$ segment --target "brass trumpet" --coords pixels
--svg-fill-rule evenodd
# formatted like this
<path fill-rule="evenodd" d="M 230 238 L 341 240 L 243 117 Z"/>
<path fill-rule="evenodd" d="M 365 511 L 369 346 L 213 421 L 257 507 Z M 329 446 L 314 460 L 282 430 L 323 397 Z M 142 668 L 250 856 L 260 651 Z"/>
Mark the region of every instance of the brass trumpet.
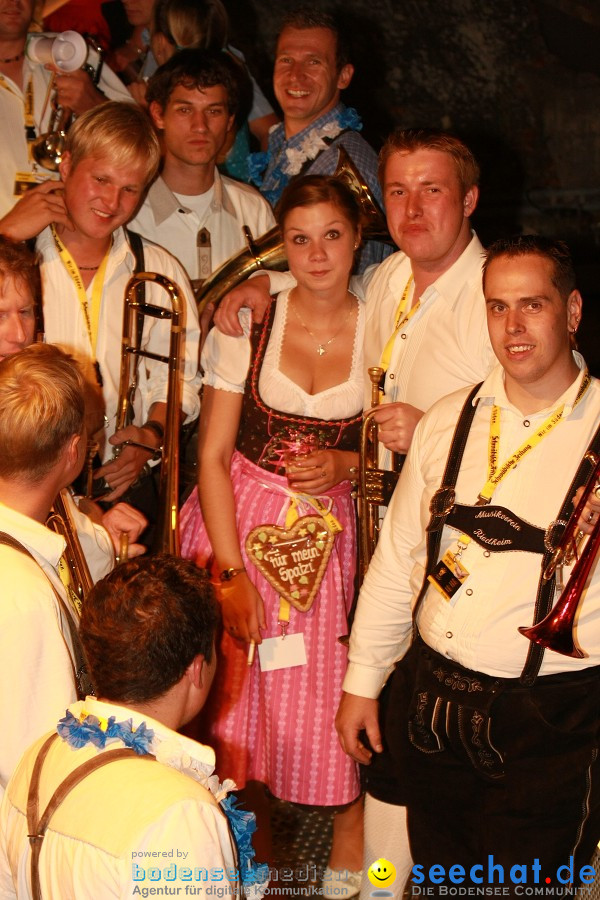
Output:
<path fill-rule="evenodd" d="M 383 502 L 383 481 L 377 477 L 380 473 L 378 466 L 378 448 L 377 425 L 373 418 L 377 409 L 371 409 L 364 417 L 361 429 L 359 461 L 358 508 L 359 532 L 359 578 L 362 583 L 376 546 L 378 535 L 378 508 Z M 375 408 L 379 406 L 380 398 L 379 385 L 384 370 L 380 367 L 369 367 L 368 372 L 371 383 L 371 406 Z"/>
<path fill-rule="evenodd" d="M 35 62 L 52 63 L 64 74 L 80 68 L 89 74 L 94 85 L 98 85 L 103 64 L 103 51 L 101 46 L 93 44 L 74 31 L 68 31 L 53 38 L 35 35 L 30 36 L 27 47 L 27 56 Z M 62 160 L 66 139 L 66 135 L 74 117 L 73 110 L 58 105 L 54 72 L 49 83 L 41 119 L 43 119 L 49 101 L 51 105 L 51 113 L 48 131 L 37 138 L 31 145 L 31 153 L 34 161 L 49 171 L 57 171 Z M 97 53 L 96 65 L 92 65 L 88 62 L 90 48 Z"/>
<path fill-rule="evenodd" d="M 593 462 L 594 468 L 586 484 L 582 495 L 567 524 L 561 541 L 543 573 L 544 580 L 549 580 L 557 570 L 576 561 L 566 586 L 555 605 L 548 615 L 536 625 L 519 627 L 518 631 L 531 641 L 555 652 L 575 658 L 583 658 L 587 655 L 574 643 L 574 623 L 588 577 L 600 547 L 600 516 L 581 553 L 579 549 L 583 535 L 578 528 L 578 522 L 586 505 L 600 478 L 600 459 L 589 453 L 588 458 Z"/>
<path fill-rule="evenodd" d="M 361 431 L 359 458 L 358 514 L 359 520 L 359 574 L 362 583 L 376 546 L 379 534 L 379 507 L 388 505 L 396 485 L 405 457 L 392 451 L 392 469 L 388 471 L 379 468 L 379 444 L 377 436 L 377 425 L 374 419 L 380 400 L 380 384 L 385 370 L 381 367 L 377 366 L 368 368 L 368 373 L 371 383 L 371 410 L 364 416 Z"/>
<path fill-rule="evenodd" d="M 184 331 L 184 305 L 179 287 L 164 275 L 153 272 L 140 272 L 131 277 L 126 289 L 122 339 L 119 395 L 116 430 L 122 429 L 133 422 L 133 402 L 138 382 L 139 359 L 143 357 L 168 364 L 167 409 L 163 445 L 157 450 L 131 441 L 122 443 L 116 450 L 130 444 L 159 453 L 161 458 L 159 490 L 159 508 L 152 551 L 179 555 L 178 514 L 179 441 L 181 394 L 182 343 Z M 170 343 L 168 357 L 141 349 L 144 316 L 170 320 Z M 147 303 L 138 299 L 138 289 L 147 282 L 157 284 L 168 292 L 171 303 L 171 309 Z"/>

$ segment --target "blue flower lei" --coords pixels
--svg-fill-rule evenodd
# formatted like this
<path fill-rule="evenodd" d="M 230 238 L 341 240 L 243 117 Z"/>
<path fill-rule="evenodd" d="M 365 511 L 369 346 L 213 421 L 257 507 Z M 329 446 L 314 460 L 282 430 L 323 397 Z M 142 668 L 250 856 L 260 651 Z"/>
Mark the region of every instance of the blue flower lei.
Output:
<path fill-rule="evenodd" d="M 234 837 L 238 853 L 240 875 L 244 888 L 248 889 L 256 884 L 259 888 L 269 880 L 269 867 L 266 863 L 260 864 L 254 861 L 255 853 L 252 843 L 252 836 L 256 829 L 256 818 L 255 814 L 240 807 L 238 799 L 230 795 L 221 801 L 220 805 L 227 817 Z"/>
<path fill-rule="evenodd" d="M 119 740 L 127 747 L 131 748 L 139 755 L 151 753 L 151 742 L 154 736 L 154 731 L 147 728 L 145 721 L 134 729 L 132 719 L 117 723 L 114 715 L 103 721 L 90 713 L 77 719 L 68 709 L 66 715 L 58 722 L 57 731 L 60 737 L 73 748 L 79 749 L 89 743 L 103 750 L 107 743 Z"/>
<path fill-rule="evenodd" d="M 154 731 L 146 726 L 145 721 L 134 729 L 132 718 L 118 723 L 115 716 L 103 719 L 82 711 L 80 717 L 74 716 L 68 709 L 65 716 L 58 722 L 57 731 L 60 737 L 74 749 L 80 749 L 90 743 L 100 749 L 104 749 L 107 744 L 119 740 L 140 755 L 151 753 Z M 262 887 L 269 880 L 269 868 L 267 864 L 259 864 L 254 861 L 255 852 L 252 846 L 251 838 L 256 829 L 256 818 L 255 814 L 240 807 L 237 798 L 230 796 L 221 800 L 220 806 L 227 817 L 238 851 L 240 877 L 245 888 L 250 889 L 255 886 L 253 894 L 262 896 Z"/>
<path fill-rule="evenodd" d="M 282 148 L 278 155 L 277 163 L 269 173 L 269 181 L 275 185 L 271 188 L 261 191 L 263 195 L 273 207 L 276 204 L 283 190 L 293 176 L 287 169 L 289 163 L 286 149 Z M 268 168 L 272 157 L 272 150 L 251 153 L 248 157 L 248 164 L 249 180 L 260 189 L 263 184 L 265 172 Z M 360 116 L 354 108 L 349 107 L 336 115 L 337 124 L 339 128 L 338 134 L 346 130 L 361 131 L 363 126 Z M 330 122 L 326 125 L 310 130 L 304 138 L 301 145 L 312 140 L 319 138 L 323 130 L 335 123 Z M 316 158 L 317 153 L 313 158 L 307 155 L 305 161 Z M 298 154 L 298 150 L 293 151 Z"/>

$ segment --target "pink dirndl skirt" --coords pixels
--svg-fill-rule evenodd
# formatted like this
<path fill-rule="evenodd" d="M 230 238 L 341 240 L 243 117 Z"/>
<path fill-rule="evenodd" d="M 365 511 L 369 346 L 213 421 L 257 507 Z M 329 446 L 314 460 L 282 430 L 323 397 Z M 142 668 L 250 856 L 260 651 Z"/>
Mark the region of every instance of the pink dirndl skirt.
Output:
<path fill-rule="evenodd" d="M 349 483 L 344 481 L 319 499 L 332 501 L 332 511 L 345 530 L 338 534 L 320 589 L 309 612 L 303 613 L 291 608 L 288 634 L 303 633 L 307 665 L 261 673 L 257 651 L 253 666 L 247 666 L 247 647 L 223 633 L 216 678 L 210 701 L 209 737 L 216 750 L 218 776 L 232 778 L 241 790 L 250 779 L 264 783 L 275 796 L 288 801 L 311 805 L 342 805 L 355 799 L 359 793 L 357 766 L 340 748 L 334 723 L 347 661 L 347 649 L 337 639 L 348 632 L 347 616 L 352 603 L 356 557 L 355 518 Z M 266 523 L 283 525 L 289 504 L 286 478 L 261 469 L 236 452 L 232 460 L 231 472 L 242 555 L 250 578 L 263 597 L 267 627 L 262 638 L 278 636 L 279 596 L 245 555 L 245 536 L 255 526 Z M 194 560 L 200 566 L 208 566 L 212 555 L 195 491 L 184 505 L 180 521 L 182 557 Z M 300 515 L 313 514 L 310 506 L 299 510 Z"/>

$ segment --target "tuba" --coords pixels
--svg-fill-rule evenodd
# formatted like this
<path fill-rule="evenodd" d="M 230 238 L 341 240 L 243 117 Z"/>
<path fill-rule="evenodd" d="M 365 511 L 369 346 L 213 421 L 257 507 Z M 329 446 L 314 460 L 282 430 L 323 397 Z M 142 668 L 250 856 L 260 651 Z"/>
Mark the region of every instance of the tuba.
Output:
<path fill-rule="evenodd" d="M 226 293 L 260 269 L 285 270 L 287 266 L 287 260 L 279 227 L 275 226 L 255 241 L 248 227 L 244 226 L 243 230 L 247 244 L 247 248 L 221 265 L 203 284 L 196 295 L 200 317 L 208 304 L 216 306 Z M 367 185 L 344 147 L 340 146 L 338 150 L 338 162 L 333 176 L 343 181 L 357 196 L 361 212 L 362 233 L 364 238 L 392 243 L 383 214 L 373 198 Z"/>
<path fill-rule="evenodd" d="M 120 380 L 116 430 L 122 429 L 133 422 L 133 402 L 138 382 L 139 361 L 142 357 L 163 362 L 168 365 L 167 409 L 163 445 L 158 449 L 133 441 L 127 441 L 115 448 L 115 456 L 127 444 L 140 447 L 160 456 L 161 462 L 159 489 L 159 508 L 152 551 L 179 555 L 178 518 L 179 438 L 181 399 L 181 380 L 182 346 L 184 331 L 184 305 L 179 287 L 164 275 L 153 272 L 141 272 L 132 276 L 126 288 L 121 355 Z M 170 321 L 170 343 L 168 357 L 141 349 L 144 320 L 146 316 Z M 139 289 L 146 283 L 156 283 L 169 294 L 171 305 L 170 309 L 147 303 L 138 297 Z"/>
<path fill-rule="evenodd" d="M 103 50 L 98 44 L 89 44 L 81 35 L 74 31 L 66 31 L 53 37 L 30 34 L 25 52 L 31 61 L 44 64 L 52 64 L 63 74 L 83 69 L 89 74 L 95 86 L 99 83 L 103 62 Z M 36 163 L 49 171 L 57 171 L 63 156 L 67 132 L 73 120 L 73 111 L 60 106 L 57 101 L 55 85 L 55 73 L 53 73 L 49 83 L 42 114 L 42 121 L 49 101 L 51 105 L 51 113 L 48 131 L 37 138 L 31 145 L 31 154 Z M 88 61 L 90 47 L 95 50 L 97 57 L 96 66 L 91 65 Z"/>
<path fill-rule="evenodd" d="M 532 626 L 520 626 L 518 631 L 527 638 L 543 647 L 573 658 L 584 658 L 586 654 L 574 643 L 574 624 L 586 583 L 600 546 L 600 515 L 596 522 L 592 533 L 588 538 L 580 555 L 579 548 L 582 542 L 583 534 L 578 528 L 578 522 L 585 507 L 600 478 L 600 459 L 591 454 L 587 454 L 594 466 L 581 497 L 568 522 L 561 540 L 542 576 L 546 582 L 565 565 L 569 565 L 576 560 L 567 584 L 550 613 L 540 622 Z"/>

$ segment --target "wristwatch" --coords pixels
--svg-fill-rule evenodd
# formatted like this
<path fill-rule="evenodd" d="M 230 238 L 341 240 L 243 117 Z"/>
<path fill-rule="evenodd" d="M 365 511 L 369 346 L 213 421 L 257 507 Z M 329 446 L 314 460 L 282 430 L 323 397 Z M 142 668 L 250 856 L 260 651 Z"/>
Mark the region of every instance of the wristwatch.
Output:
<path fill-rule="evenodd" d="M 221 582 L 228 582 L 241 573 L 246 571 L 245 567 L 235 568 L 231 567 L 224 570 L 220 573 L 219 578 Z"/>

